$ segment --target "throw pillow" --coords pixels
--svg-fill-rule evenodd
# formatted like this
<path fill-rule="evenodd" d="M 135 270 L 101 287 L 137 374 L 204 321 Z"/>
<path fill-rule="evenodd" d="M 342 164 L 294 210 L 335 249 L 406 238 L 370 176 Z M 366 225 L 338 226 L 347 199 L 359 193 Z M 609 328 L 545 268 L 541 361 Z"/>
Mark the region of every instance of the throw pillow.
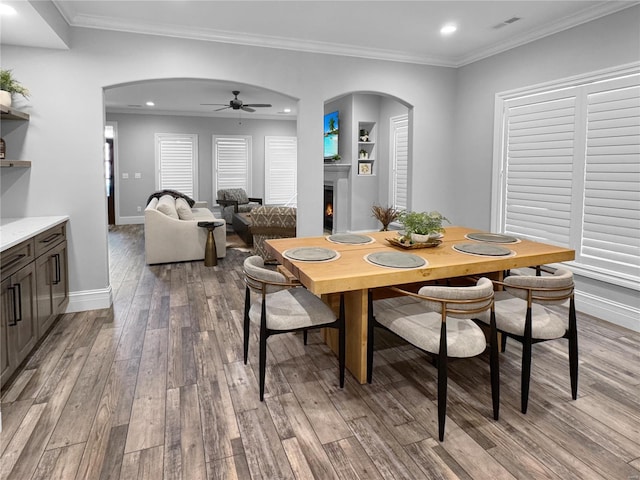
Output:
<path fill-rule="evenodd" d="M 182 198 L 176 198 L 175 204 L 178 216 L 182 220 L 194 220 L 195 218 L 193 213 L 186 200 Z"/>
<path fill-rule="evenodd" d="M 179 217 L 176 208 L 176 203 L 174 198 L 170 195 L 165 195 L 160 198 L 156 207 L 157 210 L 174 219 L 179 219 Z"/>
<path fill-rule="evenodd" d="M 168 189 L 163 189 L 165 190 L 158 191 L 154 193 L 149 197 L 147 201 L 147 206 L 153 198 L 160 198 L 165 195 L 169 194 L 175 198 L 184 198 L 191 208 L 195 204 L 195 200 L 192 199 L 188 196 L 177 191 Z"/>

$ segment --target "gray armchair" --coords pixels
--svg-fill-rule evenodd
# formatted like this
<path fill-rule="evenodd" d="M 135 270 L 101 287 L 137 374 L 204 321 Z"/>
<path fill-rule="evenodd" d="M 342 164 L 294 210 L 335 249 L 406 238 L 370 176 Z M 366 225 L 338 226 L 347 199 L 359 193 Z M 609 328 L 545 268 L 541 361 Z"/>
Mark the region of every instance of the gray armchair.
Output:
<path fill-rule="evenodd" d="M 229 188 L 227 189 L 221 189 L 217 191 L 217 202 L 222 208 L 222 215 L 228 225 L 232 223 L 232 218 L 234 213 L 245 212 L 250 212 L 252 208 L 262 204 L 262 198 L 248 197 L 246 191 L 242 188 Z"/>

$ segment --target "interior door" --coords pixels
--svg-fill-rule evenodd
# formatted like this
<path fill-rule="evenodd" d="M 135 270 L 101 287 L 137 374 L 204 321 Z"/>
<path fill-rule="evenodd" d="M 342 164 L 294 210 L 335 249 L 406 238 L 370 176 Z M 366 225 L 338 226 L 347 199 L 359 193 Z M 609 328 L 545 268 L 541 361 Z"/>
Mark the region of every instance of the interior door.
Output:
<path fill-rule="evenodd" d="M 116 221 L 115 202 L 115 133 L 115 124 L 108 122 L 105 128 L 104 161 L 105 175 L 105 182 L 108 210 L 108 225 L 115 225 Z"/>

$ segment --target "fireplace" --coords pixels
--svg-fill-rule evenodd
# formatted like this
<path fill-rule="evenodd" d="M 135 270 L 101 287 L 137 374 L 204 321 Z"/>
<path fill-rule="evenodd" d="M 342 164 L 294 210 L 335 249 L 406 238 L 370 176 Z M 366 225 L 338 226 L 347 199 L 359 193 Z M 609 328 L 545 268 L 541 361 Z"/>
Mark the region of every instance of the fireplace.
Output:
<path fill-rule="evenodd" d="M 324 229 L 328 230 L 332 233 L 346 233 L 349 229 L 349 199 L 350 197 L 349 176 L 351 165 L 325 164 L 324 169 L 324 181 L 323 224 Z M 326 207 L 331 207 L 328 211 Z"/>
<path fill-rule="evenodd" d="M 331 231 L 333 230 L 334 208 L 334 191 L 333 186 L 329 185 L 324 185 L 324 200 L 323 204 L 324 211 L 323 216 L 324 214 L 324 229 Z"/>

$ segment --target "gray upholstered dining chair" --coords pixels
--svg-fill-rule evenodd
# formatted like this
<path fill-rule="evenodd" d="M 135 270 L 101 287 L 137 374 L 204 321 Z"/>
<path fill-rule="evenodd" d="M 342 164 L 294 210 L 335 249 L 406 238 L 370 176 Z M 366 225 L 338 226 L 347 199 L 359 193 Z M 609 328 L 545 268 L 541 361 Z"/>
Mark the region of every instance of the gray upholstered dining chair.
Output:
<path fill-rule="evenodd" d="M 461 358 L 474 357 L 486 351 L 487 340 L 482 330 L 473 319 L 480 319 L 490 325 L 490 369 L 493 411 L 493 417 L 497 421 L 499 413 L 499 373 L 497 335 L 495 325 L 493 284 L 488 278 L 480 278 L 475 285 L 466 287 L 424 286 L 416 294 L 396 287 L 390 288 L 401 296 L 373 301 L 371 290 L 369 294 L 369 307 L 367 352 L 368 382 L 372 382 L 374 326 L 382 327 L 394 333 L 416 347 L 432 356 L 437 367 L 438 391 L 438 416 L 439 440 L 443 442 L 445 427 L 447 395 L 448 359 L 452 357 Z"/>
<path fill-rule="evenodd" d="M 306 344 L 308 330 L 322 327 L 337 328 L 339 342 L 339 375 L 340 387 L 344 387 L 345 369 L 345 330 L 344 299 L 342 294 L 340 300 L 340 312 L 338 318 L 327 304 L 318 297 L 304 288 L 300 283 L 287 281 L 286 277 L 277 271 L 265 268 L 263 258 L 256 255 L 247 258 L 244 262 L 244 269 L 246 289 L 245 296 L 244 327 L 244 363 L 247 364 L 251 321 L 260 325 L 259 344 L 259 376 L 260 400 L 264 401 L 267 338 L 272 335 L 297 331 L 304 331 L 304 343 Z M 257 293 L 255 300 L 252 301 L 252 292 Z"/>
<path fill-rule="evenodd" d="M 570 382 L 573 400 L 577 399 L 578 371 L 578 349 L 577 326 L 574 296 L 574 281 L 572 272 L 565 269 L 558 269 L 554 272 L 543 266 L 537 269 L 539 275 L 525 275 L 513 272 L 501 282 L 493 281 L 505 289 L 495 293 L 495 313 L 497 330 L 503 334 L 503 343 L 508 337 L 523 344 L 521 375 L 521 413 L 527 413 L 532 359 L 532 345 L 538 343 L 561 338 L 568 338 L 569 350 Z M 568 316 L 548 307 L 552 305 L 564 305 L 568 307 Z M 550 275 L 540 275 L 540 271 L 554 274 Z"/>

